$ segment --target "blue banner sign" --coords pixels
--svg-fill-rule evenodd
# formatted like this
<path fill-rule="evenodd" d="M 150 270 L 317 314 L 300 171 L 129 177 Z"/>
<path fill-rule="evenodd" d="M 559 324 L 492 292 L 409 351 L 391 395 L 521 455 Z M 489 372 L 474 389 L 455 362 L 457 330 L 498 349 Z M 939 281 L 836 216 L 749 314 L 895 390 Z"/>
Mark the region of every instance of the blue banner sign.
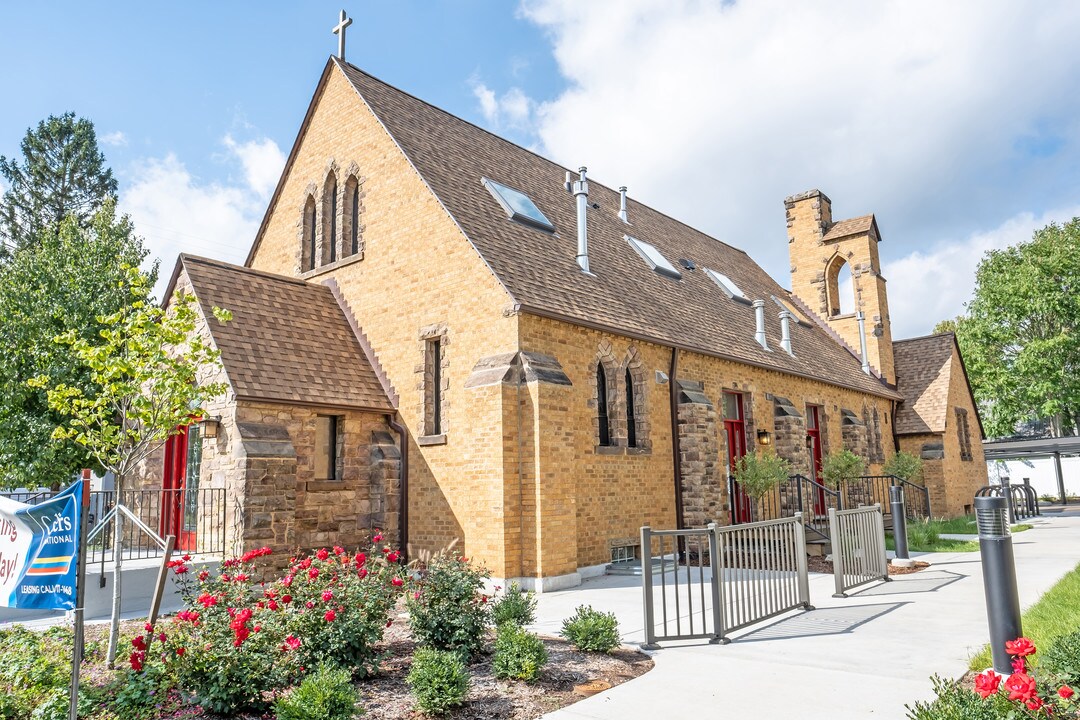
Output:
<path fill-rule="evenodd" d="M 25 609 L 74 609 L 76 605 L 76 588 L 80 519 L 83 484 L 77 483 L 40 504 L 26 505 L 0 496 L 0 606 Z"/>

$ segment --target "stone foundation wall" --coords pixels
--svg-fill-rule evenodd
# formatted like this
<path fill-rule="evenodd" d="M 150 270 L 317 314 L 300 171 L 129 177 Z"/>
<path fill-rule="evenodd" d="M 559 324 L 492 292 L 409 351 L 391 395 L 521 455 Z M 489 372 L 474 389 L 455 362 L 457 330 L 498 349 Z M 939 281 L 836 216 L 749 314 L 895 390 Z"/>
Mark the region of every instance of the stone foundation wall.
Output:
<path fill-rule="evenodd" d="M 686 527 L 703 527 L 712 522 L 725 525 L 728 521 L 726 474 L 721 458 L 718 425 L 718 414 L 712 403 L 702 392 L 702 384 L 681 380 L 678 415 L 683 522 Z"/>

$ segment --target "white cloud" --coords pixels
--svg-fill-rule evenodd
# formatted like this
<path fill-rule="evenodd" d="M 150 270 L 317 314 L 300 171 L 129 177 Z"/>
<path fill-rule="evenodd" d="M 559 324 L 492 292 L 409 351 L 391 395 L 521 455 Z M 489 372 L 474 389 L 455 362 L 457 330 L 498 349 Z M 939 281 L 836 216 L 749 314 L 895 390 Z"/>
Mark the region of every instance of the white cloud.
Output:
<path fill-rule="evenodd" d="M 128 142 L 126 135 L 121 131 L 115 131 L 103 135 L 99 137 L 100 142 L 108 146 L 119 147 L 126 146 Z"/>
<path fill-rule="evenodd" d="M 882 272 L 887 281 L 890 313 L 894 338 L 914 337 L 930 333 L 937 322 L 959 316 L 974 292 L 976 266 L 987 252 L 1030 240 L 1034 231 L 1052 222 L 1064 222 L 1080 215 L 1080 205 L 1048 212 L 1038 217 L 1030 213 L 1020 213 L 990 231 L 974 233 L 965 240 L 941 244 L 924 251 L 917 250 L 904 257 L 885 263 Z"/>
<path fill-rule="evenodd" d="M 262 197 L 268 199 L 275 187 L 283 169 L 286 157 L 275 141 L 266 138 L 239 143 L 230 135 L 226 135 L 222 142 L 234 157 L 241 161 L 247 185 Z"/>
<path fill-rule="evenodd" d="M 484 119 L 494 130 L 531 130 L 537 104 L 519 87 L 513 87 L 500 96 L 474 76 L 470 82 Z"/>
<path fill-rule="evenodd" d="M 905 292 L 924 298 L 952 293 L 931 283 L 959 281 L 943 267 L 948 262 L 973 263 L 979 254 L 944 255 L 951 239 L 973 237 L 975 228 L 995 226 L 1023 212 L 1038 214 L 1073 203 L 1080 155 L 1080 94 L 1065 91 L 1080 85 L 1080 2 L 1041 2 L 1037 9 L 1001 0 L 796 3 L 779 0 L 712 2 L 700 0 L 526 0 L 521 12 L 548 33 L 567 90 L 528 113 L 544 153 L 569 166 L 588 165 L 594 178 L 611 186 L 629 185 L 631 195 L 748 251 L 783 283 L 788 277 L 782 198 L 818 186 L 832 197 L 836 219 L 875 212 L 883 234 L 883 259 L 907 258 L 915 249 L 943 266 L 912 288 L 890 277 L 894 310 Z M 509 102 L 485 87 L 477 96 L 491 124 L 507 123 Z"/>

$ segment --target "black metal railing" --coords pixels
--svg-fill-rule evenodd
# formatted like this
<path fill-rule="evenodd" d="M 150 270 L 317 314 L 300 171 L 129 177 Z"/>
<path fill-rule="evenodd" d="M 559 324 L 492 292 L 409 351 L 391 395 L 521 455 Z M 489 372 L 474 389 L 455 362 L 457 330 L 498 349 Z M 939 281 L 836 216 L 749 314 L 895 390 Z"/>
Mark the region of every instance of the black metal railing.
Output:
<path fill-rule="evenodd" d="M 804 475 L 796 474 L 751 504 L 753 518 L 759 521 L 793 516 L 797 511 L 802 513 L 807 531 L 822 539 L 829 540 L 829 524 L 828 513 L 829 509 L 839 510 L 843 508 L 841 494 L 836 490 L 827 487 Z M 731 517 L 735 520 L 741 519 L 733 503 Z"/>
<path fill-rule="evenodd" d="M 124 491 L 122 495 L 123 505 L 147 528 L 159 536 L 177 535 L 177 552 L 194 556 L 225 555 L 226 494 L 223 488 L 200 488 L 194 491 L 157 489 Z M 88 548 L 88 562 L 107 562 L 113 559 L 115 514 L 107 520 L 103 520 L 116 504 L 116 493 L 112 491 L 91 491 L 87 518 L 88 533 L 94 536 Z M 159 544 L 128 517 L 123 517 L 120 544 L 124 560 L 136 560 L 163 556 L 163 551 Z M 6 492 L 0 495 L 24 504 L 37 505 L 50 499 L 58 493 L 50 491 Z M 98 530 L 103 521 L 106 525 Z"/>
<path fill-rule="evenodd" d="M 929 492 L 925 486 L 914 483 L 894 475 L 879 475 L 877 476 L 863 476 L 842 483 L 840 489 L 843 496 L 843 508 L 855 508 L 877 504 L 881 505 L 884 515 L 891 518 L 891 510 L 889 488 L 895 486 L 904 487 L 905 504 L 907 519 L 912 521 L 929 519 L 931 515 L 930 509 Z"/>

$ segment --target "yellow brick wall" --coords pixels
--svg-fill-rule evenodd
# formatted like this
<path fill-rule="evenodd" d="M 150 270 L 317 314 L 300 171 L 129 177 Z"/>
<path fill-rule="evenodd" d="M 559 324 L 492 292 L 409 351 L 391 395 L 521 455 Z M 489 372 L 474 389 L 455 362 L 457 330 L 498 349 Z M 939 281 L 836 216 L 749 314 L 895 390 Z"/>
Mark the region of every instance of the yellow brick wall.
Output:
<path fill-rule="evenodd" d="M 538 453 L 537 468 L 543 483 L 555 483 L 546 490 L 548 498 L 557 498 L 559 510 L 569 503 L 575 508 L 577 566 L 585 567 L 609 561 L 611 543 L 636 544 L 642 524 L 665 530 L 675 526 L 675 515 L 669 385 L 655 382 L 655 371 L 669 372 L 670 348 L 524 314 L 520 319 L 522 349 L 556 356 L 574 386 L 538 398 L 544 405 L 536 415 L 537 435 L 555 440 L 547 453 Z M 680 352 L 678 378 L 704 382 L 704 391 L 719 411 L 723 389 L 749 393 L 747 414 L 754 418 L 747 428 L 752 439 L 759 428 L 773 432 L 774 405 L 765 393 L 788 397 L 803 414 L 808 403 L 825 407 L 824 452 L 841 447 L 840 408 L 849 409 L 860 415 L 864 406 L 877 407 L 883 420 L 887 413 L 890 423 L 882 426 L 882 445 L 886 457 L 892 456 L 892 401 L 849 390 L 694 353 Z M 608 343 L 617 362 L 623 363 L 632 345 L 640 353 L 647 376 L 645 398 L 649 415 L 651 450 L 643 455 L 627 450 L 614 454 L 598 448 L 593 423 L 591 376 L 601 343 Z M 556 528 L 572 527 L 571 519 L 561 515 Z M 880 466 L 872 466 L 871 472 L 880 472 Z"/>
<path fill-rule="evenodd" d="M 465 543 L 456 549 L 502 565 L 503 536 L 500 523 L 503 500 L 500 416 L 502 411 L 486 393 L 466 391 L 462 385 L 479 357 L 516 350 L 517 344 L 516 318 L 503 314 L 511 300 L 337 67 L 332 68 L 296 158 L 286 175 L 278 203 L 271 208 L 267 226 L 251 266 L 284 275 L 298 275 L 298 224 L 309 185 L 322 183 L 331 162 L 344 169 L 355 163 L 365 180 L 362 217 L 364 249 L 362 260 L 340 260 L 332 270 L 305 274 L 313 283 L 335 278 L 399 397 L 400 417 L 410 431 L 410 541 L 415 549 L 437 549 L 458 538 Z M 422 332 L 437 327 L 446 329 L 446 444 L 421 447 L 416 440 L 422 433 L 420 419 L 423 354 Z"/>

